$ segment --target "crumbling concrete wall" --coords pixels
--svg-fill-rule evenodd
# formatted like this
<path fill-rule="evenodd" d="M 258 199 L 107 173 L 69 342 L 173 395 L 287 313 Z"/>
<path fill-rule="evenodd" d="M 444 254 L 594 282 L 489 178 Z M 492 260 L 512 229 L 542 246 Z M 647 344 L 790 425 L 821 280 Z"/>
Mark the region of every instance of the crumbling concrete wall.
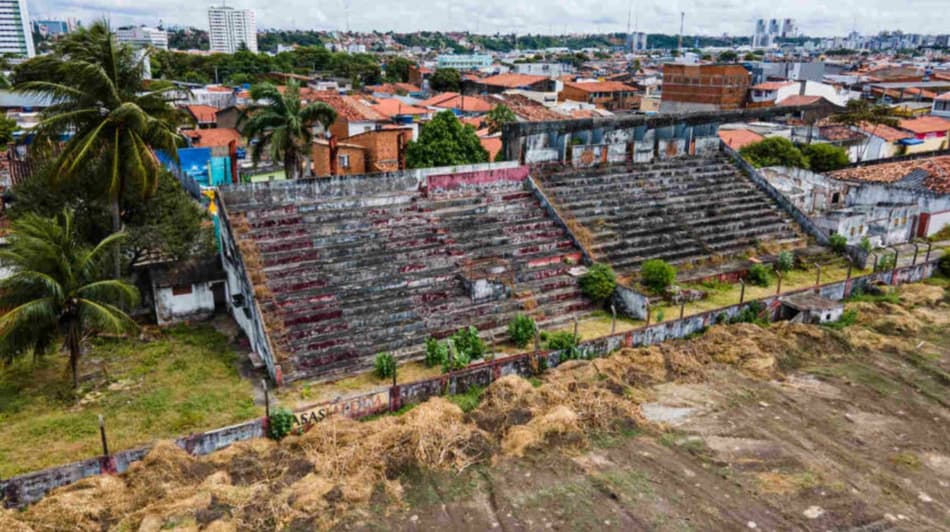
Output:
<path fill-rule="evenodd" d="M 205 319 L 213 315 L 215 310 L 214 296 L 209 282 L 190 284 L 190 292 L 175 294 L 175 289 L 171 287 L 154 287 L 156 318 L 158 324 L 162 326 L 183 321 Z"/>

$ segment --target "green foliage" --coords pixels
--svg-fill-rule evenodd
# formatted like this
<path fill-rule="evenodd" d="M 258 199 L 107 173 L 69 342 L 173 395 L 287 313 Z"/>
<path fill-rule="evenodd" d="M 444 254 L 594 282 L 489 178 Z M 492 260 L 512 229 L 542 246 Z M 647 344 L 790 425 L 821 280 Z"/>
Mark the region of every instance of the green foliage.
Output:
<path fill-rule="evenodd" d="M 418 140 L 409 142 L 406 152 L 406 163 L 409 168 L 421 168 L 472 164 L 488 162 L 488 153 L 484 148 L 471 125 L 461 123 L 452 111 L 444 111 L 436 114 L 430 122 L 423 127 Z"/>
<path fill-rule="evenodd" d="M 446 357 L 442 365 L 442 369 L 443 373 L 447 373 L 463 369 L 469 365 L 471 361 L 471 359 L 468 355 L 457 348 L 453 340 L 449 340 L 447 344 L 448 352 Z"/>
<path fill-rule="evenodd" d="M 726 50 L 719 54 L 717 60 L 722 63 L 735 63 L 738 59 L 738 54 L 734 51 L 730 50 Z"/>
<path fill-rule="evenodd" d="M 375 358 L 374 365 L 374 372 L 375 376 L 381 379 L 393 377 L 396 371 L 396 363 L 392 354 L 388 353 L 378 353 Z"/>
<path fill-rule="evenodd" d="M 778 254 L 777 259 L 775 263 L 774 268 L 777 272 L 784 273 L 791 271 L 794 266 L 794 256 L 791 252 L 787 251 L 783 251 Z"/>
<path fill-rule="evenodd" d="M 807 160 L 811 170 L 821 173 L 836 170 L 847 166 L 850 162 L 847 151 L 844 148 L 825 143 L 816 143 L 803 146 L 800 150 Z"/>
<path fill-rule="evenodd" d="M 868 237 L 864 236 L 861 240 L 859 246 L 861 249 L 868 253 L 872 250 L 872 245 Z"/>
<path fill-rule="evenodd" d="M 770 281 L 769 272 L 765 266 L 761 264 L 754 264 L 749 268 L 746 281 L 751 284 L 764 287 L 768 286 Z"/>
<path fill-rule="evenodd" d="M 439 68 L 434 71 L 429 79 L 429 85 L 432 90 L 438 92 L 458 92 L 461 88 L 461 76 L 459 71 L 453 68 Z"/>
<path fill-rule="evenodd" d="M 761 141 L 745 146 L 739 150 L 741 155 L 755 167 L 782 166 L 804 168 L 809 168 L 808 161 L 799 149 L 790 140 L 780 137 L 768 137 Z"/>
<path fill-rule="evenodd" d="M 844 252 L 847 247 L 847 239 L 845 236 L 838 234 L 834 234 L 829 237 L 829 245 L 834 252 L 840 253 Z"/>
<path fill-rule="evenodd" d="M 461 410 L 466 413 L 470 412 L 476 408 L 480 402 L 485 389 L 484 387 L 476 386 L 470 386 L 464 393 L 449 395 L 448 400 L 460 407 Z"/>
<path fill-rule="evenodd" d="M 640 271 L 642 284 L 656 293 L 660 293 L 673 284 L 676 276 L 676 269 L 671 265 L 660 259 L 652 259 L 642 263 Z"/>
<path fill-rule="evenodd" d="M 0 318 L 0 361 L 6 362 L 30 353 L 36 358 L 45 354 L 57 340 L 63 339 L 69 355 L 74 387 L 78 387 L 78 366 L 84 339 L 98 332 L 123 333 L 134 331 L 138 326 L 123 310 L 137 305 L 139 293 L 135 287 L 121 280 L 108 278 L 104 273 L 105 260 L 125 234 L 116 232 L 91 247 L 86 245 L 79 236 L 72 211 L 66 210 L 56 219 L 29 214 L 14 221 L 8 247 L 0 252 L 0 262 L 13 272 L 0 282 L 0 308 L 6 311 Z"/>
<path fill-rule="evenodd" d="M 396 83 L 409 81 L 409 69 L 413 64 L 413 62 L 403 57 L 393 56 L 385 60 L 385 81 Z"/>
<path fill-rule="evenodd" d="M 765 308 L 764 304 L 760 302 L 753 302 L 746 306 L 735 316 L 729 319 L 729 323 L 752 323 L 766 328 L 769 324 L 767 319 L 763 315 Z"/>
<path fill-rule="evenodd" d="M 4 115 L 0 117 L 0 145 L 5 146 L 13 140 L 13 133 L 18 129 L 16 120 L 7 117 Z"/>
<path fill-rule="evenodd" d="M 856 309 L 846 309 L 839 319 L 833 322 L 824 324 L 831 329 L 840 330 L 853 325 L 857 322 L 858 312 Z"/>
<path fill-rule="evenodd" d="M 946 248 L 948 249 L 943 250 L 943 254 L 940 258 L 938 262 L 938 269 L 942 275 L 950 277 L 950 248 Z"/>
<path fill-rule="evenodd" d="M 602 263 L 596 263 L 591 266 L 585 274 L 580 277 L 579 282 L 580 288 L 586 296 L 596 301 L 603 301 L 610 297 L 614 291 L 617 283 L 615 274 L 610 265 Z"/>
<path fill-rule="evenodd" d="M 880 104 L 876 104 L 864 99 L 853 99 L 848 101 L 845 111 L 831 116 L 830 121 L 848 126 L 870 126 L 883 125 L 896 128 L 899 124 L 899 119 L 894 116 L 894 110 L 886 105 Z"/>
<path fill-rule="evenodd" d="M 508 327 L 508 331 L 509 337 L 514 344 L 519 347 L 525 347 L 532 341 L 536 333 L 537 329 L 535 321 L 530 317 L 523 314 L 519 314 L 512 319 Z"/>
<path fill-rule="evenodd" d="M 452 343 L 457 349 L 461 353 L 471 360 L 482 359 L 486 351 L 486 346 L 484 342 L 480 337 L 478 333 L 478 329 L 473 326 L 460 329 L 451 336 Z"/>
<path fill-rule="evenodd" d="M 569 331 L 560 331 L 556 332 L 548 333 L 545 346 L 546 350 L 568 350 L 577 347 L 580 338 Z"/>
<path fill-rule="evenodd" d="M 484 120 L 489 130 L 489 132 L 493 134 L 501 131 L 503 124 L 517 121 L 517 117 L 513 111 L 510 108 L 503 104 L 499 104 L 493 108 L 485 115 Z"/>
<path fill-rule="evenodd" d="M 655 314 L 655 322 L 658 323 L 664 321 L 665 317 L 665 313 L 662 309 L 658 309 Z"/>
<path fill-rule="evenodd" d="M 895 266 L 895 258 L 893 253 L 888 253 L 879 257 L 875 271 L 880 272 L 893 270 Z"/>
<path fill-rule="evenodd" d="M 435 367 L 443 364 L 448 356 L 448 346 L 446 342 L 437 340 L 431 337 L 426 339 L 425 346 L 426 344 L 425 365 L 428 367 Z"/>
<path fill-rule="evenodd" d="M 277 441 L 281 440 L 292 432 L 295 421 L 295 416 L 288 408 L 280 407 L 271 411 L 268 420 L 268 436 L 272 439 Z"/>
<path fill-rule="evenodd" d="M 310 152 L 313 139 L 313 126 L 318 124 L 327 129 L 336 120 L 337 114 L 335 110 L 323 102 L 315 102 L 305 103 L 301 100 L 299 83 L 289 79 L 282 94 L 275 86 L 268 83 L 259 84 L 250 89 L 251 100 L 264 103 L 251 104 L 244 112 L 239 122 L 239 127 L 245 136 L 252 140 L 251 156 L 255 164 L 260 161 L 263 151 L 268 148 L 271 160 L 283 162 L 285 175 L 289 179 L 294 179 L 302 175 L 304 171 L 301 165 Z"/>

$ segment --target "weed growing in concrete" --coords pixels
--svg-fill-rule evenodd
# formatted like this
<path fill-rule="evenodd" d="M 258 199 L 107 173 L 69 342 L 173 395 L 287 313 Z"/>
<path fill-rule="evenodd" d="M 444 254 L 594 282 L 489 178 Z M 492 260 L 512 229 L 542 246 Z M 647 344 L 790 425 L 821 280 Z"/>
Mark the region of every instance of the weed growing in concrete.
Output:
<path fill-rule="evenodd" d="M 395 360 L 392 354 L 388 353 L 380 353 L 376 355 L 374 366 L 374 372 L 377 377 L 382 379 L 391 377 L 395 374 L 396 368 Z"/>

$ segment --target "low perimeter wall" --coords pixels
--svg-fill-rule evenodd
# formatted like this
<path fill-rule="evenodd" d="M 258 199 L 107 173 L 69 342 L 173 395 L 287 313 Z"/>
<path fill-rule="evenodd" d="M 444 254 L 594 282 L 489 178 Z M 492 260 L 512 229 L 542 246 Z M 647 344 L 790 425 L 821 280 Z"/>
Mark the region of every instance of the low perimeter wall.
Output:
<path fill-rule="evenodd" d="M 532 359 L 543 360 L 549 369 L 561 363 L 559 350 L 517 355 L 474 364 L 462 370 L 425 380 L 377 389 L 373 391 L 307 407 L 296 411 L 297 423 L 303 425 L 318 423 L 329 416 L 336 414 L 356 418 L 397 410 L 402 406 L 423 401 L 433 396 L 463 392 L 473 386 L 486 386 L 503 376 L 515 374 L 527 377 L 531 375 Z M 816 290 L 823 296 L 835 300 L 845 299 L 856 289 L 875 283 L 894 285 L 920 281 L 934 275 L 937 260 L 914 265 L 776 295 L 677 319 L 654 324 L 630 331 L 582 342 L 579 347 L 586 357 L 605 356 L 619 348 L 645 346 L 685 337 L 737 314 L 744 308 L 754 303 L 764 303 L 771 319 L 777 319 L 782 300 L 790 296 Z M 6 507 L 22 506 L 37 501 L 51 490 L 93 475 L 121 473 L 127 470 L 130 464 L 143 458 L 151 447 L 143 447 L 117 453 L 111 456 L 90 459 L 23 475 L 0 481 L 0 496 Z M 194 455 L 208 454 L 237 442 L 265 436 L 266 420 L 262 418 L 216 430 L 179 438 L 175 443 Z"/>

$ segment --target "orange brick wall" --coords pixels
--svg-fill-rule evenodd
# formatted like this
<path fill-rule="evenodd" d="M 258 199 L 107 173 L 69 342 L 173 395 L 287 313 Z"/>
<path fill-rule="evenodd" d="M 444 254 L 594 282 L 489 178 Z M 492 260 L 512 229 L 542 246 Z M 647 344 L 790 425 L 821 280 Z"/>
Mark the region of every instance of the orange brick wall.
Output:
<path fill-rule="evenodd" d="M 353 175 L 366 173 L 366 161 L 363 149 L 344 145 L 338 147 L 337 155 L 349 155 L 350 159 L 350 168 L 337 167 L 337 175 Z M 331 175 L 330 155 L 330 149 L 328 145 L 314 142 L 312 150 L 312 163 L 314 175 L 319 176 L 327 176 Z"/>
<path fill-rule="evenodd" d="M 404 145 L 411 137 L 411 130 L 378 130 L 360 134 L 345 139 L 345 143 L 361 145 L 366 149 L 366 172 L 387 172 L 399 170 L 399 136 L 404 134 Z"/>
<path fill-rule="evenodd" d="M 743 108 L 751 81 L 751 74 L 740 65 L 690 65 L 668 64 L 663 67 L 662 101 L 707 104 L 717 105 L 720 110 Z"/>

